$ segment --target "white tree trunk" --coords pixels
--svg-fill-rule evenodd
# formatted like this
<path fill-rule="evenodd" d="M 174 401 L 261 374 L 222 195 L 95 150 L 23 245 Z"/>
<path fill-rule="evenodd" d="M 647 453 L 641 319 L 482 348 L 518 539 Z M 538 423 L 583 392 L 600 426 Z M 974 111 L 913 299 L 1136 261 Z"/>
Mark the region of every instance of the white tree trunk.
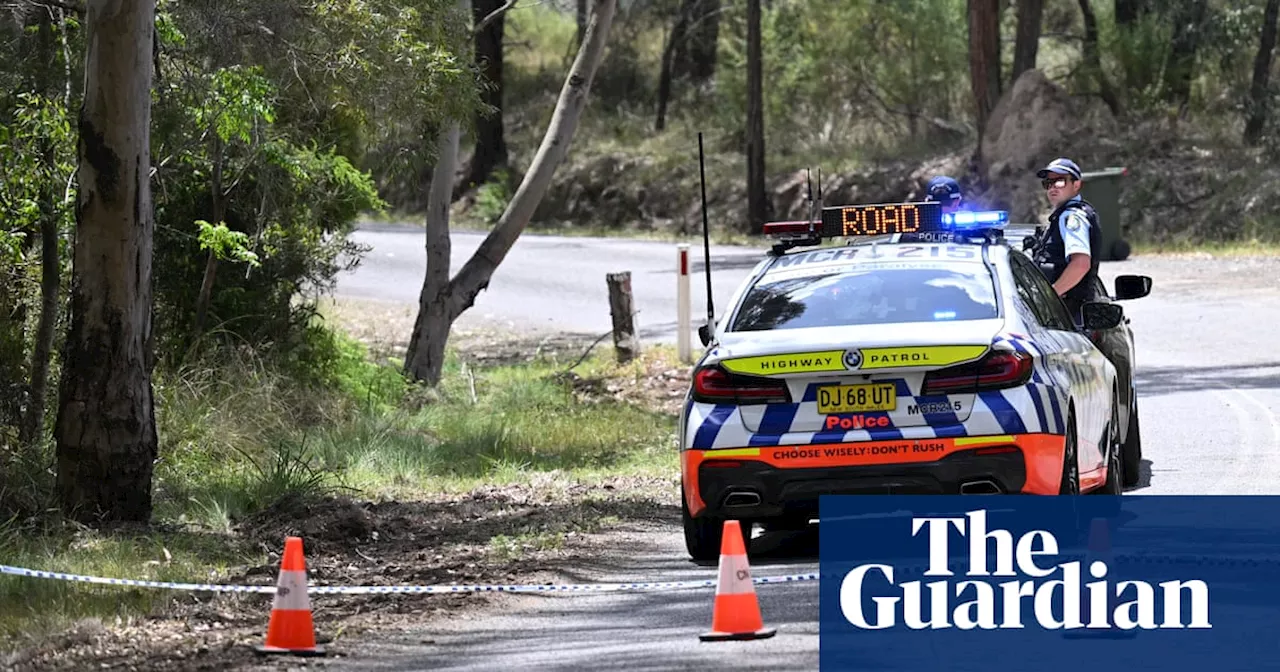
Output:
<path fill-rule="evenodd" d="M 453 319 L 448 315 L 451 248 L 449 221 L 453 183 L 460 138 L 459 124 L 454 121 L 441 130 L 437 140 L 437 158 L 429 189 L 426 219 L 426 256 L 427 266 L 420 298 L 420 310 L 405 358 L 405 374 L 433 386 L 437 384 L 442 370 L 448 333 Z"/>
<path fill-rule="evenodd" d="M 152 466 L 158 452 L 150 371 L 152 234 L 154 225 L 150 187 L 150 145 L 152 53 L 155 0 L 88 0 L 86 7 L 86 62 L 84 100 L 79 122 L 79 187 L 69 329 L 64 354 L 56 427 L 58 492 L 65 513 L 83 521 L 148 521 L 151 514 Z"/>
<path fill-rule="evenodd" d="M 615 13 L 617 0 L 593 0 L 585 37 L 560 94 L 558 102 L 542 143 L 517 191 L 495 227 L 442 292 L 428 292 L 433 281 L 430 257 L 421 305 L 409 351 L 406 355 L 406 371 L 417 379 L 433 386 L 439 381 L 445 347 L 451 326 L 458 317 L 473 305 L 476 297 L 488 284 L 493 274 L 525 228 L 550 185 L 553 175 L 566 154 L 588 99 L 591 84 L 604 54 L 608 36 Z M 448 274 L 448 249 L 446 245 L 443 267 L 437 263 L 435 272 Z M 429 204 L 428 255 L 438 243 L 432 243 L 430 224 L 432 208 Z M 424 360 L 424 369 L 411 368 L 409 362 Z M 447 239 L 447 211 L 444 228 L 435 234 Z"/>

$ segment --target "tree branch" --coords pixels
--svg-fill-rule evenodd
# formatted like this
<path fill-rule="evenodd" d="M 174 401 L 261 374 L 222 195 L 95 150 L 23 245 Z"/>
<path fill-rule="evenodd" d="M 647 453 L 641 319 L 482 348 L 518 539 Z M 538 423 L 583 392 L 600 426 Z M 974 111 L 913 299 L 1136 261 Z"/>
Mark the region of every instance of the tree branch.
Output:
<path fill-rule="evenodd" d="M 74 13 L 79 16 L 83 17 L 85 13 L 85 9 L 84 5 L 73 0 L 19 0 L 15 1 L 0 3 L 0 7 L 19 9 L 23 7 L 39 7 L 47 9 L 59 9 L 65 11 Z"/>
<path fill-rule="evenodd" d="M 507 0 L 506 4 L 495 10 L 485 17 L 477 24 L 473 30 L 473 37 L 483 31 L 501 15 L 515 6 L 518 0 Z"/>
<path fill-rule="evenodd" d="M 554 112 L 540 147 L 516 192 L 499 221 L 449 284 L 449 315 L 455 318 L 473 305 L 476 296 L 487 286 L 491 276 L 524 230 L 550 185 L 555 172 L 568 150 L 579 120 L 586 105 L 591 84 L 602 60 L 618 0 L 595 0 L 582 46 L 564 83 Z"/>

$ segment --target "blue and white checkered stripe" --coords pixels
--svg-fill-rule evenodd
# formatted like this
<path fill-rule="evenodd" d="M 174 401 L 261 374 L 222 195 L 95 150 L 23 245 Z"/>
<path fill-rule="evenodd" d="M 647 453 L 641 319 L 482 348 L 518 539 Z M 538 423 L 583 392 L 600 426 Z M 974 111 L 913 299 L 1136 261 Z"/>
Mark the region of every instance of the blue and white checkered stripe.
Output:
<path fill-rule="evenodd" d="M 898 410 L 888 413 L 862 413 L 866 419 L 887 415 L 895 426 L 883 428 L 826 430 L 822 426 L 824 416 L 817 412 L 817 383 L 809 383 L 802 389 L 792 388 L 801 401 L 789 404 L 774 404 L 739 407 L 732 404 L 691 403 L 687 412 L 689 447 L 698 450 L 811 444 L 1039 433 L 1059 434 L 1063 432 L 1066 403 L 1061 391 L 1046 367 L 1039 348 L 1030 339 L 1017 335 L 999 336 L 996 341 L 1037 357 L 1031 381 L 1022 387 L 987 391 L 974 395 L 944 395 L 926 396 L 922 394 L 923 377 L 918 375 L 887 381 L 895 384 L 900 402 Z M 972 410 L 962 423 L 952 411 L 911 416 L 906 412 L 906 405 L 938 404 L 952 407 L 957 401 Z M 913 425 L 908 421 L 919 422 L 922 416 L 925 424 Z"/>
<path fill-rule="evenodd" d="M 1017 334 L 1007 334 L 997 338 L 995 342 L 1008 344 L 1016 350 L 1033 356 L 1035 363 L 1031 380 L 1025 388 L 1036 415 L 1037 421 L 1043 432 L 1054 434 L 1064 434 L 1066 401 L 1059 386 L 1055 384 L 1047 369 L 1043 351 L 1034 341 Z"/>

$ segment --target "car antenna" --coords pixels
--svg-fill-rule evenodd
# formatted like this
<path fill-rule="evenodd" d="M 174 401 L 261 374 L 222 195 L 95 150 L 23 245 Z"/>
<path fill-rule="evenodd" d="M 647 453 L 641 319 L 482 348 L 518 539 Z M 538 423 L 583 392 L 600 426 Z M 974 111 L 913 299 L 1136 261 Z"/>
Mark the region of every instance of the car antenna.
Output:
<path fill-rule="evenodd" d="M 701 182 L 701 198 L 703 229 L 704 255 L 704 269 L 706 280 L 707 302 L 707 319 L 706 328 L 708 338 L 713 328 L 714 320 L 714 313 L 711 277 L 711 267 L 709 245 L 709 231 L 705 171 L 705 162 L 703 146 L 703 132 L 698 132 L 698 138 L 700 178 Z"/>

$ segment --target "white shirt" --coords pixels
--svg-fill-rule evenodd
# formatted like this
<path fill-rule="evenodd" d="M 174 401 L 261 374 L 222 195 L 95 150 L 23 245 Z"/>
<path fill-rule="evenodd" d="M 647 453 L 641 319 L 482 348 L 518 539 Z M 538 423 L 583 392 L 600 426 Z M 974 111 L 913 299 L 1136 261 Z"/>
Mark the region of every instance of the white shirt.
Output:
<path fill-rule="evenodd" d="M 1073 254 L 1081 253 L 1087 255 L 1091 255 L 1089 232 L 1089 223 L 1083 212 L 1076 209 L 1071 209 L 1059 216 L 1058 224 L 1061 237 L 1064 242 L 1064 255 L 1068 261 Z"/>

